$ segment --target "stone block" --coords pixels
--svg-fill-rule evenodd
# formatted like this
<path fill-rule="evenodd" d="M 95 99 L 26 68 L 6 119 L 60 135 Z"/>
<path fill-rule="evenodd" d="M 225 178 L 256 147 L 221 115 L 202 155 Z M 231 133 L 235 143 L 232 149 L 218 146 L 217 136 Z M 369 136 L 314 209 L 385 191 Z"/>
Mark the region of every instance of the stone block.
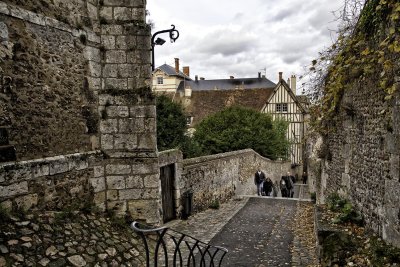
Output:
<path fill-rule="evenodd" d="M 129 134 L 116 134 L 114 137 L 114 149 L 125 150 L 133 150 L 137 148 L 138 147 L 137 142 L 137 137 L 135 134 L 131 133 Z"/>
<path fill-rule="evenodd" d="M 138 64 L 140 61 L 140 55 L 139 51 L 129 51 L 129 53 L 128 51 L 126 55 L 127 61 L 127 63 L 136 64 Z"/>
<path fill-rule="evenodd" d="M 118 191 L 120 192 L 119 196 L 120 200 L 131 200 L 142 199 L 142 197 L 143 189 L 126 189 Z"/>
<path fill-rule="evenodd" d="M 102 25 L 101 27 L 101 31 L 102 35 L 122 35 L 123 31 L 123 29 L 122 25 Z"/>
<path fill-rule="evenodd" d="M 104 106 L 109 105 L 116 104 L 115 102 L 115 98 L 112 96 L 108 94 L 100 94 L 99 97 L 99 104 L 100 106 Z"/>
<path fill-rule="evenodd" d="M 131 172 L 131 165 L 121 164 L 109 164 L 107 165 L 106 166 L 106 174 L 130 174 Z"/>
<path fill-rule="evenodd" d="M 68 171 L 69 171 L 69 164 L 67 160 L 63 157 L 61 159 L 52 161 L 50 162 L 49 167 L 50 167 L 49 172 L 50 175 L 56 175 L 54 174 L 64 173 Z"/>
<path fill-rule="evenodd" d="M 132 20 L 132 12 L 131 8 L 123 7 L 114 7 L 114 20 L 124 21 L 128 20 Z"/>
<path fill-rule="evenodd" d="M 130 176 L 126 178 L 126 188 L 128 189 L 139 188 L 137 189 L 143 188 L 143 178 L 140 176 L 138 175 L 134 175 L 136 176 Z"/>
<path fill-rule="evenodd" d="M 128 78 L 128 90 L 133 90 L 137 88 L 138 88 L 137 81 L 137 79 L 135 78 Z"/>
<path fill-rule="evenodd" d="M 98 10 L 96 6 L 90 3 L 87 3 L 87 8 L 89 17 L 93 20 L 97 20 L 98 18 Z"/>
<path fill-rule="evenodd" d="M 104 177 L 101 177 L 97 178 L 92 178 L 89 180 L 90 184 L 92 187 L 94 192 L 96 193 L 101 192 L 106 190 L 105 182 L 105 178 Z"/>
<path fill-rule="evenodd" d="M 110 107 L 106 107 L 107 116 L 111 118 L 117 117 L 118 118 L 122 117 L 123 118 L 129 117 L 129 110 L 128 106 L 108 106 Z M 120 120 L 119 122 L 121 122 Z M 121 125 L 120 126 L 121 128 Z"/>
<path fill-rule="evenodd" d="M 12 197 L 17 195 L 26 194 L 28 193 L 28 184 L 26 181 L 22 181 L 24 182 L 16 183 L 6 186 L 0 186 L 0 197 L 6 197 L 4 198 Z"/>
<path fill-rule="evenodd" d="M 89 71 L 89 75 L 93 77 L 101 77 L 101 64 L 93 61 L 89 61 L 88 63 Z"/>
<path fill-rule="evenodd" d="M 100 36 L 96 34 L 97 33 L 91 31 L 87 31 L 87 37 L 88 41 L 98 44 L 100 44 Z"/>
<path fill-rule="evenodd" d="M 107 7 L 103 6 L 101 7 L 100 8 L 99 17 L 102 18 L 103 18 L 107 20 L 112 20 L 113 18 L 113 8 L 111 7 Z"/>
<path fill-rule="evenodd" d="M 105 79 L 105 89 L 114 89 L 123 90 L 127 90 L 127 79 L 110 78 L 106 78 L 108 79 Z M 124 104 L 125 102 L 121 103 Z M 116 97 L 115 99 L 117 99 Z M 117 101 L 116 103 L 118 103 Z"/>
<path fill-rule="evenodd" d="M 124 216 L 126 212 L 126 209 L 127 205 L 125 201 L 108 201 L 107 204 L 107 209 L 110 210 L 114 210 L 117 216 Z"/>
<path fill-rule="evenodd" d="M 144 123 L 145 129 L 143 129 L 147 132 L 156 132 L 156 119 L 154 118 L 146 118 L 145 121 L 145 125 Z"/>
<path fill-rule="evenodd" d="M 146 13 L 144 9 L 142 8 L 132 8 L 132 18 L 133 20 L 144 21 L 146 20 Z"/>
<path fill-rule="evenodd" d="M 152 150 L 156 149 L 157 140 L 156 139 L 156 135 L 155 133 L 151 134 L 152 133 L 148 133 L 146 134 L 139 134 L 138 137 L 138 149 L 147 149 Z"/>
<path fill-rule="evenodd" d="M 141 117 L 142 118 L 136 118 L 135 120 L 135 124 L 134 129 L 135 127 L 136 132 L 145 132 L 145 118 Z"/>
<path fill-rule="evenodd" d="M 147 175 L 144 179 L 144 186 L 147 188 L 159 188 L 160 184 L 160 179 L 158 174 L 154 174 L 152 175 Z"/>
<path fill-rule="evenodd" d="M 122 176 L 108 176 L 107 175 L 106 180 L 107 189 L 124 189 L 126 188 L 125 183 L 125 178 Z"/>
<path fill-rule="evenodd" d="M 104 175 L 104 167 L 102 166 L 94 166 L 94 177 L 103 177 Z"/>
<path fill-rule="evenodd" d="M 87 77 L 88 82 L 89 86 L 89 89 L 93 91 L 97 91 L 101 89 L 101 79 L 99 78 L 91 77 Z"/>
<path fill-rule="evenodd" d="M 114 149 L 114 139 L 113 135 L 109 134 L 102 134 L 101 137 L 101 148 L 107 150 Z"/>
<path fill-rule="evenodd" d="M 104 192 L 97 192 L 99 193 L 95 193 L 94 196 L 94 203 L 98 205 L 99 204 L 104 204 L 106 200 L 106 193 Z"/>
<path fill-rule="evenodd" d="M 106 49 L 114 49 L 116 48 L 115 43 L 115 36 L 111 35 L 102 35 L 101 38 L 101 42 L 102 46 Z"/>
<path fill-rule="evenodd" d="M 125 78 L 126 78 L 134 76 L 135 70 L 135 66 L 132 64 L 119 64 L 117 65 L 118 71 L 118 77 Z"/>
<path fill-rule="evenodd" d="M 111 133 L 117 133 L 118 131 L 118 120 L 116 119 L 108 119 L 104 120 L 101 120 L 100 123 L 100 131 L 102 134 Z"/>
<path fill-rule="evenodd" d="M 110 201 L 115 201 L 119 200 L 118 194 L 118 190 L 107 190 L 107 200 Z"/>
<path fill-rule="evenodd" d="M 115 45 L 116 49 L 126 50 L 128 47 L 127 41 L 125 40 L 127 40 L 127 36 L 123 36 L 125 35 L 121 36 L 117 36 L 116 38 L 116 42 Z"/>
<path fill-rule="evenodd" d="M 131 133 L 136 131 L 134 130 L 138 130 L 137 129 L 135 121 L 138 119 L 130 118 L 122 118 L 124 119 L 119 119 L 119 133 Z"/>
<path fill-rule="evenodd" d="M 118 73 L 117 64 L 104 64 L 103 73 L 103 78 L 116 78 L 118 77 Z"/>
<path fill-rule="evenodd" d="M 59 21 L 55 19 L 49 17 L 45 17 L 45 22 L 46 26 L 47 26 L 61 30 L 67 32 L 72 32 L 72 31 L 71 27 L 67 24 Z"/>
<path fill-rule="evenodd" d="M 104 0 L 103 2 L 104 6 L 122 6 L 124 5 L 124 1 L 126 0 Z"/>
<path fill-rule="evenodd" d="M 94 47 L 86 46 L 84 49 L 84 55 L 87 60 L 92 61 L 99 63 L 101 62 L 101 60 L 100 49 Z"/>
<path fill-rule="evenodd" d="M 9 39 L 9 33 L 7 25 L 3 22 L 0 22 L 0 42 L 4 42 L 5 41 L 7 42 Z M 1 140 L 0 143 L 1 145 Z"/>
<path fill-rule="evenodd" d="M 138 220 L 143 220 L 150 224 L 157 223 L 159 223 L 161 219 L 159 212 L 159 205 L 157 201 L 155 200 L 131 200 L 133 201 L 128 201 L 128 210 L 132 217 L 137 219 Z"/>
<path fill-rule="evenodd" d="M 15 202 L 18 208 L 20 208 L 26 211 L 30 210 L 31 208 L 37 206 L 38 202 L 38 195 L 36 194 L 31 194 L 16 198 L 15 197 Z"/>
<path fill-rule="evenodd" d="M 156 106 L 154 105 L 146 105 L 148 106 L 144 106 L 145 112 L 145 117 L 150 118 L 156 118 Z"/>
<path fill-rule="evenodd" d="M 126 63 L 127 61 L 127 56 L 125 51 L 123 50 L 113 50 L 109 51 L 106 51 L 106 63 Z"/>
<path fill-rule="evenodd" d="M 153 163 L 137 164 L 132 164 L 132 168 L 133 174 L 152 174 L 159 173 L 159 169 L 158 162 L 157 163 Z"/>
<path fill-rule="evenodd" d="M 134 106 L 130 107 L 130 117 L 136 118 L 145 117 L 146 115 L 146 107 L 144 106 Z"/>
<path fill-rule="evenodd" d="M 10 13 L 10 11 L 7 4 L 3 2 L 0 2 L 0 13 L 7 15 L 11 14 Z"/>

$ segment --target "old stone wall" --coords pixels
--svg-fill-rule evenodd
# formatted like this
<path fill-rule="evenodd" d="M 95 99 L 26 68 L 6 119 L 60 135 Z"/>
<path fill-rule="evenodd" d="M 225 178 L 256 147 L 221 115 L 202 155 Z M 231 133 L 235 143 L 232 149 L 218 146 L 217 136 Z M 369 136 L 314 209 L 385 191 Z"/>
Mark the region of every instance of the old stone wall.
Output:
<path fill-rule="evenodd" d="M 93 202 L 93 190 L 97 190 L 100 185 L 93 183 L 94 167 L 101 161 L 102 155 L 98 150 L 97 152 L 79 153 L 37 160 L 22 161 L 17 164 L 11 163 L 5 163 L 0 165 L 0 202 L 3 207 L 16 209 L 29 210 L 61 210 L 69 207 L 78 209 Z"/>
<path fill-rule="evenodd" d="M 0 56 L 1 60 L 0 73 L 1 82 L 0 99 L 0 127 L 7 127 L 9 143 L 15 147 L 17 160 L 24 160 L 94 150 L 98 148 L 97 136 L 98 128 L 98 121 L 96 93 L 93 87 L 88 82 L 91 76 L 95 75 L 90 68 L 90 47 L 99 46 L 100 38 L 90 29 L 79 29 L 41 14 L 34 13 L 18 7 L 0 2 L 0 27 L 1 35 Z"/>
<path fill-rule="evenodd" d="M 0 174 L 7 178 L 13 171 L 12 165 L 30 165 L 31 158 L 43 162 L 76 152 L 87 153 L 101 148 L 100 160 L 93 163 L 88 171 L 70 169 L 68 161 L 61 164 L 63 172 L 46 174 L 29 183 L 22 178 L 20 184 L 14 184 L 14 180 L 4 179 L 0 188 L 4 201 L 14 201 L 21 194 L 30 194 L 31 188 L 39 188 L 39 184 L 60 181 L 57 188 L 46 189 L 43 203 L 39 200 L 34 206 L 52 209 L 58 200 L 72 201 L 84 198 L 64 194 L 58 189 L 76 179 L 71 188 L 80 187 L 100 208 L 114 210 L 121 215 L 130 212 L 133 218 L 153 223 L 159 223 L 159 171 L 156 150 L 155 102 L 150 90 L 151 64 L 150 28 L 145 21 L 146 0 L 81 0 L 65 1 L 53 0 L 29 1 L 10 0 L 0 2 L 0 33 L 1 37 L 0 52 L 1 61 L 0 78 L 0 150 L 9 153 L 10 157 L 0 157 L 0 161 L 18 161 L 1 165 Z M 15 148 L 16 158 L 11 155 L 10 147 Z"/>
<path fill-rule="evenodd" d="M 290 169 L 290 162 L 274 161 L 262 157 L 251 149 L 243 150 L 196 158 L 183 160 L 183 168 L 181 181 L 179 181 L 179 189 L 182 193 L 188 190 L 193 190 L 193 208 L 195 212 L 209 207 L 215 201 L 224 202 L 236 195 L 252 195 L 256 194 L 256 188 L 254 184 L 254 174 L 259 166 L 273 181 L 279 181 L 278 179 Z"/>
<path fill-rule="evenodd" d="M 331 129 L 330 133 L 323 137 L 323 143 L 319 149 L 320 160 L 310 161 L 316 165 L 308 169 L 314 169 L 317 179 L 317 190 L 320 197 L 319 201 L 323 202 L 328 195 L 334 192 L 338 192 L 343 196 L 349 198 L 363 215 L 366 221 L 367 225 L 386 240 L 400 247 L 400 209 L 398 204 L 400 200 L 400 112 L 400 96 L 398 92 L 392 100 L 386 100 L 384 91 L 368 81 L 362 84 L 354 84 L 343 96 L 340 111 L 330 125 Z"/>

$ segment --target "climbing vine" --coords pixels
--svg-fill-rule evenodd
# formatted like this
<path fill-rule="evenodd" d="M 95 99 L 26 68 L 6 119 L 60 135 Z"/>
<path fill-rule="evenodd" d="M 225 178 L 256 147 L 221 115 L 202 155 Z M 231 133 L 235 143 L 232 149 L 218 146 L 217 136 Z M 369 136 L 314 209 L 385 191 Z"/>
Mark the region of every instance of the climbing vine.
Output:
<path fill-rule="evenodd" d="M 314 120 L 317 124 L 324 120 L 329 120 L 338 110 L 340 106 L 340 102 L 345 91 L 357 83 L 362 84 L 366 79 L 371 80 L 380 88 L 385 92 L 385 99 L 390 100 L 398 89 L 394 78 L 399 75 L 400 68 L 399 64 L 400 56 L 400 2 L 397 0 L 370 0 L 365 2 L 358 19 L 353 28 L 347 28 L 341 31 L 337 40 L 325 53 L 320 53 L 320 58 L 313 60 L 310 70 L 313 74 L 318 74 L 321 82 L 316 84 L 311 93 L 311 97 L 316 105 L 313 116 L 323 120 Z"/>

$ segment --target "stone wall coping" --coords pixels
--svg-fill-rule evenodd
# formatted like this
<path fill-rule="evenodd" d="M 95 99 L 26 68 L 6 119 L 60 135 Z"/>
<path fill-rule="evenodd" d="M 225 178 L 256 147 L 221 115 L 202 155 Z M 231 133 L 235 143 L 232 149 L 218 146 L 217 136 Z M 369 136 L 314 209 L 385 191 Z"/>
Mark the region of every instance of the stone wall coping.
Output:
<path fill-rule="evenodd" d="M 44 158 L 40 159 L 36 159 L 23 161 L 17 161 L 1 163 L 0 166 L 0 172 L 7 172 L 13 170 L 18 170 L 27 168 L 31 168 L 33 173 L 33 168 L 37 166 L 39 167 L 45 165 L 51 165 L 53 166 L 57 164 L 64 164 L 68 164 L 68 169 L 64 171 L 66 172 L 75 169 L 86 169 L 89 165 L 83 165 L 69 164 L 68 163 L 82 159 L 82 161 L 87 161 L 91 158 L 98 158 L 103 157 L 103 153 L 99 150 L 94 151 L 79 153 L 70 154 Z M 43 174 L 43 176 L 49 175 L 49 173 Z"/>
<path fill-rule="evenodd" d="M 262 159 L 267 161 L 274 162 L 278 162 L 262 156 L 256 152 L 252 149 L 243 149 L 245 150 L 241 150 L 210 155 L 194 158 L 182 160 L 185 167 L 192 165 L 196 165 L 215 160 L 219 160 L 224 158 L 228 158 L 235 157 L 247 154 L 253 154 Z M 287 163 L 287 161 L 280 161 L 283 163 Z"/>
<path fill-rule="evenodd" d="M 179 163 L 181 162 L 183 158 L 182 153 L 179 149 L 169 149 L 171 150 L 167 150 L 159 152 L 158 153 L 159 163 L 159 167 L 163 167 L 172 164 Z"/>
<path fill-rule="evenodd" d="M 88 41 L 95 43 L 100 44 L 100 36 L 93 32 L 89 30 L 83 30 L 74 28 L 67 24 L 53 18 L 47 17 L 43 15 L 32 12 L 0 1 L 0 14 L 5 15 L 24 20 L 37 25 L 50 27 L 67 32 L 71 33 L 74 37 L 78 37 L 82 35 L 86 36 Z"/>

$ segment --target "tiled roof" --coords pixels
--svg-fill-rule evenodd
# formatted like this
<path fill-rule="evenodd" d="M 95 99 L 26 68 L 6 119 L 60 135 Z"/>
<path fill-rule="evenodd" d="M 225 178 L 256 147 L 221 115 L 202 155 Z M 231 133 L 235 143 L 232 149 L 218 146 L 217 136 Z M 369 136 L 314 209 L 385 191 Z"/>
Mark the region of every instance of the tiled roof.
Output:
<path fill-rule="evenodd" d="M 169 65 L 165 64 L 161 65 L 162 66 L 157 67 L 155 71 L 158 69 L 159 69 L 164 72 L 169 76 L 177 76 L 183 78 L 187 80 L 191 80 L 191 78 L 190 77 L 185 75 L 183 72 L 179 71 L 179 73 L 176 72 L 175 68 Z"/>
<path fill-rule="evenodd" d="M 224 79 L 208 80 L 182 81 L 178 87 L 178 91 L 183 91 L 185 86 L 189 86 L 193 91 L 198 91 L 221 90 L 227 90 L 246 89 L 250 89 L 273 88 L 277 85 L 265 78 L 239 78 L 235 79 Z"/>

